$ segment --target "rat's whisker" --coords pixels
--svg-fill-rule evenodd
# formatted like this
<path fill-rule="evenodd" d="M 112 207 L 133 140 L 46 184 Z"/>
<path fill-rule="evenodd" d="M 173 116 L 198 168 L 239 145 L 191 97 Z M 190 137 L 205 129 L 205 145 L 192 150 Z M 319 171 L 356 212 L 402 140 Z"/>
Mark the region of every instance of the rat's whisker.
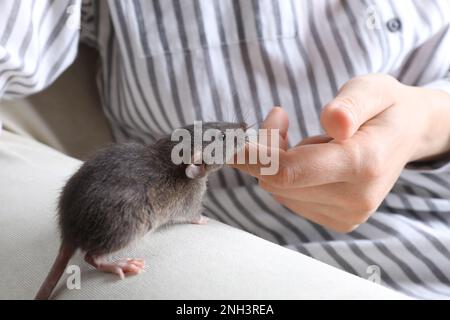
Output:
<path fill-rule="evenodd" d="M 259 122 L 255 122 L 251 124 L 246 126 L 245 130 L 251 129 L 251 128 L 255 127 L 258 123 Z"/>

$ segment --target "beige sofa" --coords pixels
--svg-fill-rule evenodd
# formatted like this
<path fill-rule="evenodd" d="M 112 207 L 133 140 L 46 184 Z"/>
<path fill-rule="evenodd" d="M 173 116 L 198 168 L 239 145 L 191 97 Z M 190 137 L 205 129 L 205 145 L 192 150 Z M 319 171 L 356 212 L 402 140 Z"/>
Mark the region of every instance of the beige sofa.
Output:
<path fill-rule="evenodd" d="M 55 215 L 55 210 L 58 193 L 65 180 L 82 163 L 77 159 L 82 159 L 92 150 L 112 140 L 98 100 L 94 77 L 96 55 L 91 51 L 83 47 L 76 63 L 47 90 L 26 100 L 0 103 L 0 118 L 5 126 L 0 141 L 0 299 L 28 299 L 32 298 L 53 262 L 59 243 Z M 76 255 L 70 263 L 81 269 L 81 289 L 69 289 L 67 285 L 73 279 L 65 275 L 52 296 L 56 299 L 377 299 L 404 299 L 402 295 L 366 280 L 349 274 L 231 227 L 213 221 L 206 226 L 188 225 L 179 225 L 162 230 L 141 240 L 133 247 L 116 255 L 146 258 L 148 266 L 145 273 L 120 281 L 116 276 L 98 272 L 84 263 L 81 254 Z"/>

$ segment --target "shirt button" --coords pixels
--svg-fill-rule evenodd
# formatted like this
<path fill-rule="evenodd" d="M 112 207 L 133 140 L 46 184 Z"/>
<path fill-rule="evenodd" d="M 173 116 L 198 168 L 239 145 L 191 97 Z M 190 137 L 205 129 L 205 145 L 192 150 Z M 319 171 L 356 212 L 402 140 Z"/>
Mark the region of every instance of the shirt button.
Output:
<path fill-rule="evenodd" d="M 401 20 L 398 18 L 393 18 L 388 21 L 387 22 L 387 27 L 390 32 L 396 32 L 401 30 L 402 26 Z"/>

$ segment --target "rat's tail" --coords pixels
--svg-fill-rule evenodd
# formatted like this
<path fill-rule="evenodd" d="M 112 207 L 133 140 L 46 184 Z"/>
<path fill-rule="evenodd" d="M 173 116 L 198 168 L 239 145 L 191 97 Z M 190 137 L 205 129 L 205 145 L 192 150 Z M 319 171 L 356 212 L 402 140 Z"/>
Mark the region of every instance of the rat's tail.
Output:
<path fill-rule="evenodd" d="M 58 255 L 55 260 L 49 273 L 44 281 L 35 297 L 35 300 L 48 300 L 51 294 L 65 270 L 67 266 L 69 261 L 74 254 L 77 248 L 68 245 L 63 242 L 60 247 Z"/>

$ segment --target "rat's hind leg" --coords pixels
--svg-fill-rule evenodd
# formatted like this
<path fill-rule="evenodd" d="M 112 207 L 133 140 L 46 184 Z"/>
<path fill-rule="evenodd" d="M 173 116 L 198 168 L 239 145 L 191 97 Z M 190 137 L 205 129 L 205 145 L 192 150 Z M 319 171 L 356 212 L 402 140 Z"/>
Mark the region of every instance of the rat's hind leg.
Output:
<path fill-rule="evenodd" d="M 190 221 L 190 223 L 195 224 L 204 225 L 208 223 L 209 220 L 210 219 L 202 214 Z"/>
<path fill-rule="evenodd" d="M 85 261 L 95 267 L 97 270 L 117 274 L 121 279 L 125 279 L 125 274 L 130 275 L 135 275 L 141 273 L 144 269 L 145 265 L 145 261 L 141 259 L 126 259 L 110 262 L 106 260 L 105 256 L 97 256 L 86 253 L 85 257 Z"/>

